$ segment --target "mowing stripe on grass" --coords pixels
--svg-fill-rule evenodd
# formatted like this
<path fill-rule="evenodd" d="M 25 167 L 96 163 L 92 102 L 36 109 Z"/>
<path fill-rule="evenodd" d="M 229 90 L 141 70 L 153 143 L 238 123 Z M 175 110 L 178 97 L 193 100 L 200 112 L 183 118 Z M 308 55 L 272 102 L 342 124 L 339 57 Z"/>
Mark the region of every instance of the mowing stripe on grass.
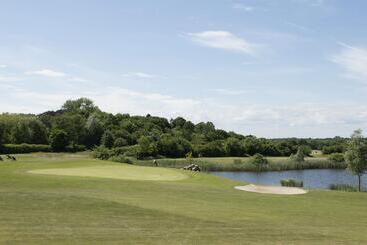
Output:
<path fill-rule="evenodd" d="M 42 169 L 29 171 L 29 173 L 38 174 L 58 175 L 67 176 L 92 177 L 117 179 L 134 180 L 144 180 L 167 181 L 173 181 L 180 180 L 188 178 L 188 175 L 185 174 L 178 170 L 166 169 L 162 168 L 146 167 L 123 165 L 118 166 L 114 165 L 110 165 L 106 166 L 98 166 L 88 167 L 70 168 L 48 169 Z"/>

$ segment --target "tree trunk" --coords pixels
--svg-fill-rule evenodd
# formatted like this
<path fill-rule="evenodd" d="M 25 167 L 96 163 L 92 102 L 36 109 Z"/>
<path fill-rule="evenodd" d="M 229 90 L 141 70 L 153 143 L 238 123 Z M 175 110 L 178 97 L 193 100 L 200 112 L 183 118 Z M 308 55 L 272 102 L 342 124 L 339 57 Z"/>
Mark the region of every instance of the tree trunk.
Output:
<path fill-rule="evenodd" d="M 361 189 L 361 175 L 358 175 L 358 190 L 360 193 Z"/>

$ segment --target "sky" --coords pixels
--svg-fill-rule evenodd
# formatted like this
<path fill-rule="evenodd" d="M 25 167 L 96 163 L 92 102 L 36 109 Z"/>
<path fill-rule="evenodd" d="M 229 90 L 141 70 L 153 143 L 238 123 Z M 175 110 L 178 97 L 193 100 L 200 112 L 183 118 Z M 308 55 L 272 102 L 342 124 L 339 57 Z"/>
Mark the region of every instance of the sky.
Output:
<path fill-rule="evenodd" d="M 129 113 L 135 115 L 149 114 L 171 118 L 182 116 L 194 122 L 211 121 L 219 128 L 240 133 L 272 138 L 289 137 L 322 137 L 349 136 L 355 128 L 367 129 L 367 47 L 366 16 L 367 0 L 321 0 L 130 0 L 64 0 L 42 1 L 0 0 L 0 112 L 35 113 L 59 109 L 65 100 L 87 97 L 93 100 L 102 110 L 113 113 Z"/>

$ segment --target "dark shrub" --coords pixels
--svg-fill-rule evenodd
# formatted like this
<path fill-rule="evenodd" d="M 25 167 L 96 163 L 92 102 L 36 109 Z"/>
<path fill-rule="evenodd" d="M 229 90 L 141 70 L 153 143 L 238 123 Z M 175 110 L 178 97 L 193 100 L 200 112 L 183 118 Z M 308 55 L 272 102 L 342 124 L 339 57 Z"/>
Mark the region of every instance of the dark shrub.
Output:
<path fill-rule="evenodd" d="M 47 145 L 31 144 L 5 144 L 4 146 L 3 144 L 2 152 L 6 154 L 20 154 L 24 153 L 41 152 L 50 152 L 51 150 L 51 146 Z"/>
<path fill-rule="evenodd" d="M 122 163 L 133 164 L 133 162 L 130 158 L 122 156 L 123 155 L 119 155 L 117 156 L 113 156 L 108 159 L 111 161 Z"/>
<path fill-rule="evenodd" d="M 52 131 L 50 136 L 51 146 L 54 151 L 58 152 L 65 151 L 68 145 L 69 145 L 69 141 L 68 134 L 63 130 L 56 129 Z"/>
<path fill-rule="evenodd" d="M 329 187 L 330 190 L 346 191 L 349 192 L 357 192 L 358 190 L 358 188 L 350 185 L 344 184 L 331 184 Z"/>
<path fill-rule="evenodd" d="M 303 181 L 300 181 L 292 179 L 282 179 L 280 182 L 282 186 L 293 187 L 303 187 Z"/>
<path fill-rule="evenodd" d="M 101 146 L 94 148 L 94 149 L 92 153 L 93 157 L 98 159 L 105 160 L 109 159 L 110 158 L 112 154 L 111 155 L 112 151 L 107 148 L 103 146 Z"/>

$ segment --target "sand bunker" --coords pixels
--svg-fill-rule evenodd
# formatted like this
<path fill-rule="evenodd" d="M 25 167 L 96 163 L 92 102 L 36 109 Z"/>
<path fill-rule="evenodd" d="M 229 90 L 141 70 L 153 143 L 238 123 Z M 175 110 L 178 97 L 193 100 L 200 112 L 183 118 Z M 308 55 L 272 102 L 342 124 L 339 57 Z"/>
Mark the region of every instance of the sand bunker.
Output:
<path fill-rule="evenodd" d="M 294 195 L 305 194 L 308 192 L 307 191 L 301 188 L 293 187 L 270 186 L 264 186 L 249 184 L 251 185 L 242 186 L 238 186 L 234 187 L 235 189 L 244 191 L 260 193 L 266 194 L 270 194 L 289 195 Z"/>

